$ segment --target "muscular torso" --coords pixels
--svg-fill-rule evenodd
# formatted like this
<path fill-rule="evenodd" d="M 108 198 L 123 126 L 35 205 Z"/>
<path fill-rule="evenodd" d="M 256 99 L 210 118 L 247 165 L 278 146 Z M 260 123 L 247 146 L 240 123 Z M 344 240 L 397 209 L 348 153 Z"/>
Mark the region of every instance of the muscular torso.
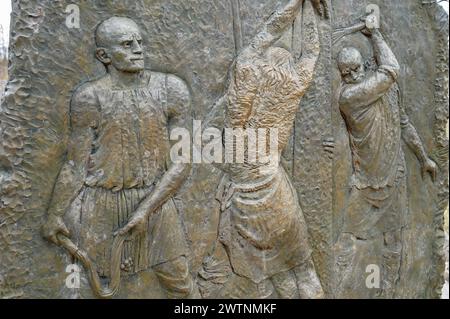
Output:
<path fill-rule="evenodd" d="M 294 123 L 296 113 L 305 90 L 305 86 L 295 69 L 289 52 L 280 48 L 272 48 L 271 55 L 245 54 L 239 57 L 236 63 L 228 93 L 228 106 L 226 114 L 226 127 L 230 128 L 259 129 L 278 129 L 278 149 L 279 155 L 287 145 Z M 236 181 L 253 181 L 264 178 L 260 169 L 262 164 L 247 163 L 241 164 L 234 164 L 229 167 L 231 178 Z M 269 132 L 267 132 L 267 153 L 269 150 Z M 280 57 L 278 61 L 273 57 Z"/>

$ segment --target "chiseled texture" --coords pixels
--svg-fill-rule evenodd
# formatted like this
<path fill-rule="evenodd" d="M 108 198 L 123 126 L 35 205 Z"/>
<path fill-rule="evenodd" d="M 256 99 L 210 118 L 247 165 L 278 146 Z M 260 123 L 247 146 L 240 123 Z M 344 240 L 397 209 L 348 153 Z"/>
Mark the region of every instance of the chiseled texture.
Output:
<path fill-rule="evenodd" d="M 2 146 L 0 152 L 2 171 L 0 220 L 2 291 L 3 297 L 72 297 L 72 292 L 65 287 L 65 269 L 71 260 L 64 251 L 48 243 L 41 238 L 40 227 L 45 220 L 47 207 L 55 180 L 62 163 L 68 136 L 69 104 L 73 92 L 79 84 L 98 77 L 104 73 L 104 68 L 95 58 L 94 32 L 98 23 L 114 15 L 131 17 L 139 24 L 146 42 L 145 55 L 150 68 L 155 71 L 174 74 L 186 81 L 191 90 L 196 119 L 201 119 L 216 98 L 222 91 L 228 68 L 234 56 L 234 47 L 231 12 L 227 1 L 93 1 L 75 1 L 79 5 L 81 17 L 80 29 L 70 29 L 66 27 L 66 6 L 74 1 L 48 1 L 22 1 L 13 3 L 11 49 L 11 78 L 2 108 L 1 123 Z M 210 190 L 214 188 L 214 172 L 209 168 L 200 168 L 204 171 L 196 171 L 185 189 L 189 190 L 195 184 L 195 191 L 183 191 L 174 199 L 185 216 L 186 227 L 193 250 L 192 263 L 197 266 L 201 263 L 208 240 L 213 241 L 215 234 L 213 227 L 218 210 Z M 148 294 L 136 297 L 163 297 L 156 279 L 150 278 L 148 282 Z M 125 287 L 120 291 L 127 291 L 127 297 L 133 297 L 133 284 L 129 290 Z"/>
<path fill-rule="evenodd" d="M 191 117 L 202 120 L 227 87 L 228 72 L 236 54 L 231 1 L 217 0 L 107 0 L 85 1 L 22 0 L 13 2 L 10 54 L 10 78 L 0 109 L 0 298 L 67 298 L 92 296 L 86 278 L 82 277 L 82 289 L 79 294 L 65 287 L 66 266 L 73 262 L 66 252 L 42 239 L 40 228 L 44 222 L 55 180 L 63 162 L 67 144 L 70 99 L 78 84 L 100 77 L 105 69 L 94 57 L 94 32 L 98 23 L 114 15 L 131 17 L 140 26 L 146 43 L 145 56 L 151 70 L 173 74 L 184 80 L 191 91 L 192 103 Z M 381 7 L 383 35 L 402 65 L 399 80 L 407 113 L 417 129 L 426 149 L 439 166 L 438 181 L 433 185 L 428 179 L 423 183 L 419 165 L 413 154 L 405 148 L 409 196 L 410 226 L 405 234 L 406 252 L 403 260 L 397 297 L 437 298 L 442 287 L 444 267 L 442 248 L 444 242 L 443 213 L 448 201 L 448 140 L 444 131 L 448 116 L 448 18 L 438 5 L 422 5 L 422 0 L 339 0 L 330 2 L 331 19 L 320 21 L 321 53 L 312 85 L 303 98 L 286 154 L 286 172 L 290 174 L 305 216 L 317 271 L 328 297 L 333 297 L 336 278 L 332 247 L 342 227 L 341 213 L 348 191 L 348 182 L 351 172 L 351 159 L 345 125 L 339 112 L 335 92 L 339 91 L 340 76 L 334 58 L 343 46 L 356 46 L 367 60 L 373 56 L 365 36 L 358 34 L 346 37 L 332 48 L 331 33 L 333 29 L 352 25 L 364 15 L 366 5 L 373 2 Z M 193 174 L 173 200 L 182 214 L 190 248 L 192 272 L 197 274 L 217 237 L 219 205 L 215 198 L 221 172 L 211 165 L 194 165 Z M 245 46 L 278 5 L 286 4 L 288 0 L 240 0 L 242 41 Z M 138 281 L 134 278 L 124 281 L 117 297 L 161 298 L 165 296 L 155 276 L 149 274 Z M 81 14 L 80 29 L 69 29 L 66 25 L 66 6 L 73 3 L 79 5 Z M 322 140 L 333 136 L 337 142 L 333 161 L 323 151 Z M 253 286 L 238 279 L 229 284 L 253 297 Z M 299 36 L 296 24 L 279 45 L 289 48 L 290 40 Z M 139 285 L 147 285 L 145 294 L 135 294 Z M 366 254 L 368 264 L 373 262 L 370 249 Z"/>

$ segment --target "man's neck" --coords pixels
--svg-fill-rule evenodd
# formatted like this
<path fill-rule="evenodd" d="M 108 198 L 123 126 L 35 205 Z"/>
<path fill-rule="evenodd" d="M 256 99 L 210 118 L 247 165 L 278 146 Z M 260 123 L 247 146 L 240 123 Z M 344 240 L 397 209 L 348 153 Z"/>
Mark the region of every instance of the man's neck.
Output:
<path fill-rule="evenodd" d="M 142 86 L 143 71 L 134 73 L 127 72 L 123 72 L 119 71 L 113 67 L 108 67 L 108 73 L 112 84 L 114 88 L 121 89 L 127 89 L 134 88 Z"/>

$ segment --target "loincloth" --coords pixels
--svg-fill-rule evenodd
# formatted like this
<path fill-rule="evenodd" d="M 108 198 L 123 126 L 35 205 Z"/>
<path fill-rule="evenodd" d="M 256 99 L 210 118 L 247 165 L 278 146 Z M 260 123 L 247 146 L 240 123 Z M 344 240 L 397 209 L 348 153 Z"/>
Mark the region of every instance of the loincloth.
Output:
<path fill-rule="evenodd" d="M 109 277 L 110 273 L 111 253 L 114 232 L 125 226 L 142 200 L 150 194 L 154 187 L 126 189 L 116 192 L 101 188 L 94 188 L 85 186 L 74 202 L 65 217 L 75 243 L 82 249 L 86 251 L 96 266 L 100 276 Z M 133 274 L 151 267 L 174 259 L 183 255 L 188 256 L 188 248 L 182 224 L 173 200 L 169 199 L 158 211 L 150 215 L 141 231 L 131 231 L 123 246 L 122 256 L 123 274 Z"/>
<path fill-rule="evenodd" d="M 224 192 L 217 194 L 223 205 L 219 228 L 219 239 L 224 245 L 235 273 L 248 278 L 257 284 L 278 273 L 290 270 L 306 261 L 310 257 L 311 251 L 308 241 L 307 227 L 298 200 L 296 193 L 284 169 L 280 166 L 279 171 L 266 181 L 256 184 L 235 184 L 230 182 L 226 175 L 220 185 L 231 185 L 231 189 L 225 187 Z"/>

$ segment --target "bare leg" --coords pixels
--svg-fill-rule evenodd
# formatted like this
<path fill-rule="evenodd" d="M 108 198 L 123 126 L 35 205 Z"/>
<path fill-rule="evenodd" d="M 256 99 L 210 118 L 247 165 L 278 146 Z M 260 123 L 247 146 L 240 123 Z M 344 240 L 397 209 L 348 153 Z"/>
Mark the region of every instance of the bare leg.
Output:
<path fill-rule="evenodd" d="M 295 275 L 293 271 L 287 271 L 274 275 L 271 279 L 276 291 L 281 299 L 299 299 L 299 294 Z"/>
<path fill-rule="evenodd" d="M 355 236 L 349 233 L 341 233 L 335 247 L 335 264 L 337 268 L 337 274 L 338 278 L 336 288 L 336 293 L 338 297 L 342 297 L 347 296 L 347 288 L 353 286 L 349 283 L 352 281 L 352 275 L 355 271 L 354 269 L 355 265 L 356 245 L 357 240 Z M 349 289 L 353 291 L 353 287 Z"/>
<path fill-rule="evenodd" d="M 399 274 L 401 265 L 402 251 L 402 229 L 393 231 L 384 234 L 384 244 L 382 272 L 382 286 L 381 297 L 390 299 L 394 298 L 396 285 L 399 279 Z"/>
<path fill-rule="evenodd" d="M 153 267 L 154 270 L 161 284 L 165 289 L 169 298 L 172 299 L 196 299 L 201 298 L 197 285 L 195 284 L 191 274 L 190 275 L 187 257 L 181 256 L 176 259 Z"/>
<path fill-rule="evenodd" d="M 311 257 L 305 262 L 301 265 L 294 268 L 294 272 L 296 277 L 299 293 L 301 299 L 323 299 L 325 296 L 319 279 L 317 275 L 313 261 Z"/>

